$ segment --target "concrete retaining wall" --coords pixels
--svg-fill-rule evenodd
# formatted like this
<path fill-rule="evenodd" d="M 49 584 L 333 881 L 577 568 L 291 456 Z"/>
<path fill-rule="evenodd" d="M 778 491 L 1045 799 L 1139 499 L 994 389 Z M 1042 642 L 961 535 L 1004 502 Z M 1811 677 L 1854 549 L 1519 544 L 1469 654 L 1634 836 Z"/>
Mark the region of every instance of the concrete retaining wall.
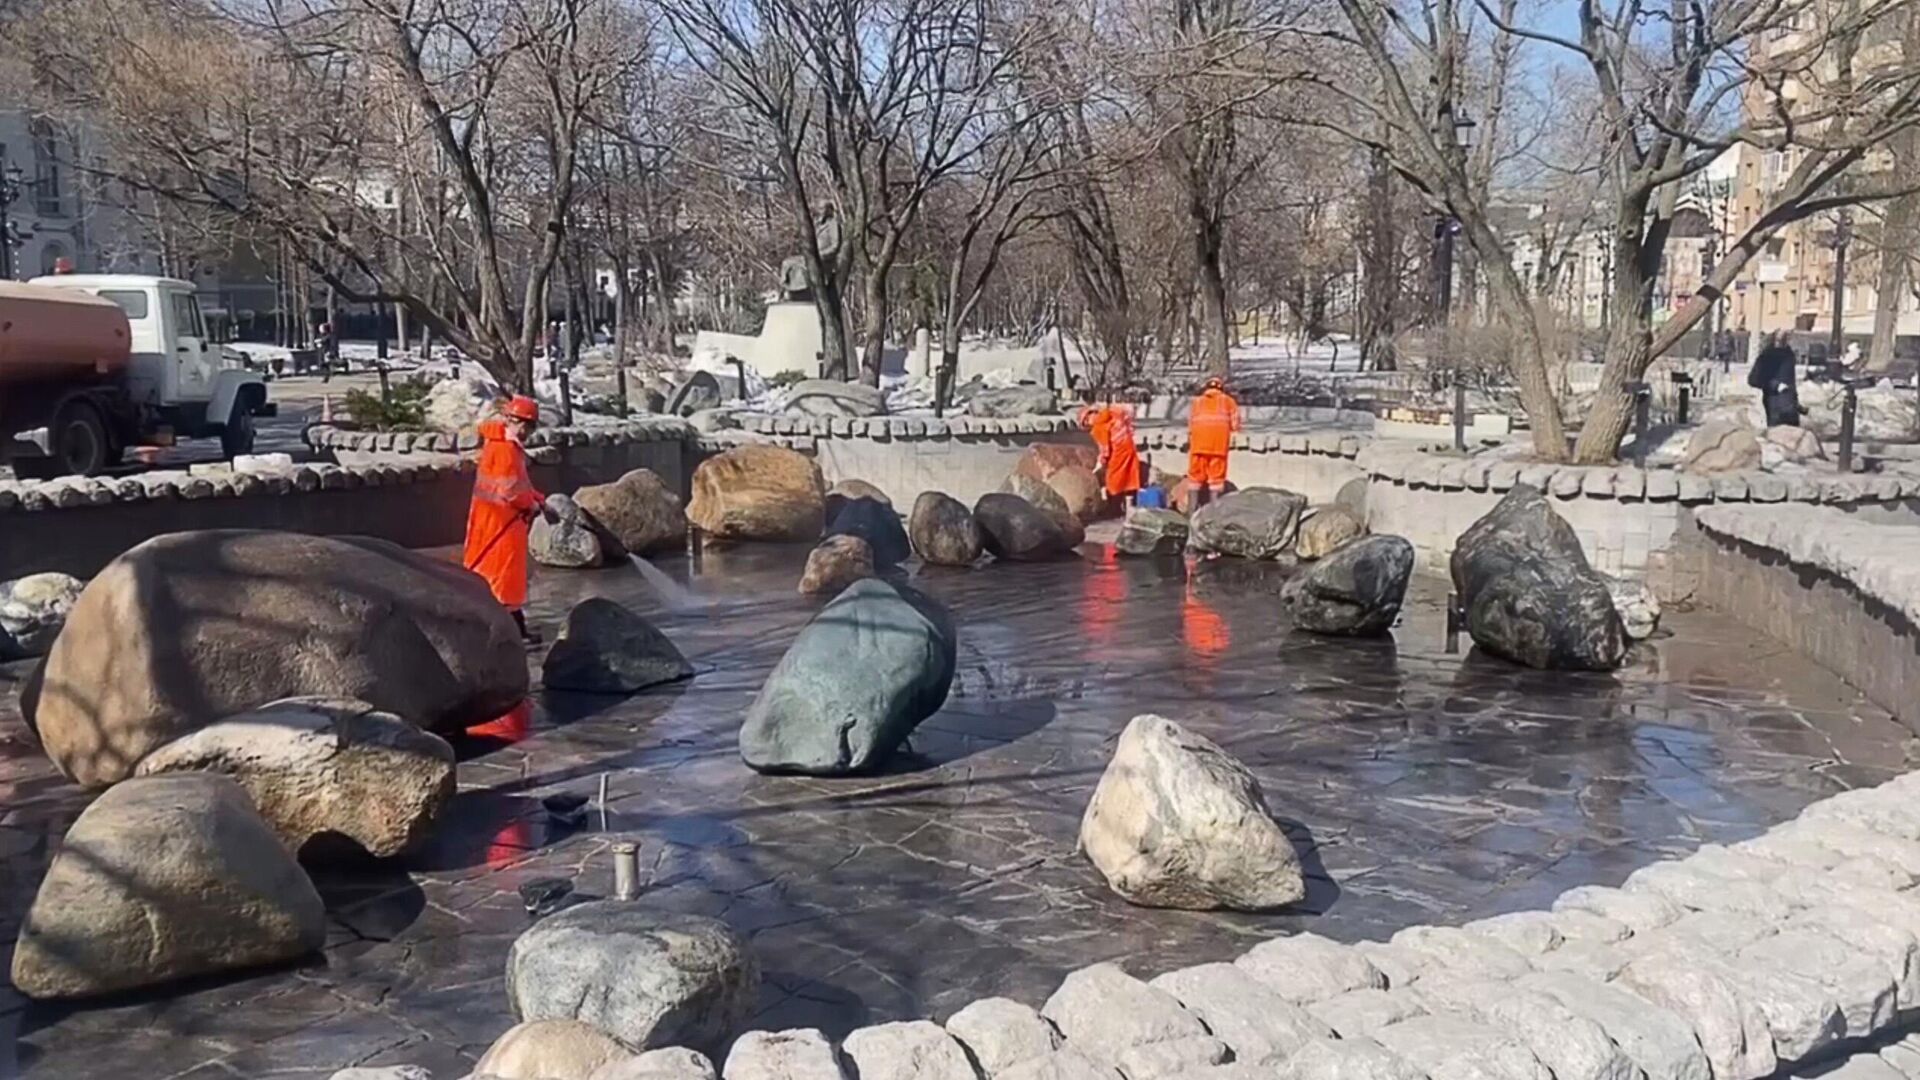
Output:
<path fill-rule="evenodd" d="M 1802 506 L 1702 508 L 1697 515 L 1697 529 L 1680 549 L 1697 582 L 1696 598 L 1770 636 L 1835 672 L 1916 731 L 1920 731 L 1920 569 L 1913 557 L 1920 549 L 1920 525 L 1913 518 L 1889 523 L 1885 514 L 1846 514 L 1830 508 Z"/>
<path fill-rule="evenodd" d="M 122 552 L 155 536 L 177 531 L 230 528 L 286 530 L 321 535 L 368 535 L 416 548 L 461 542 L 472 488 L 472 465 L 465 462 L 448 465 L 371 466 L 352 469 L 336 465 L 303 466 L 283 476 L 152 474 L 112 481 L 75 481 L 31 487 L 25 501 L 16 488 L 0 504 L 0 580 L 48 570 L 89 577 Z"/>
<path fill-rule="evenodd" d="M 1920 477 L 1884 474 L 1813 474 L 1779 475 L 1760 472 L 1710 476 L 1629 467 L 1541 465 L 1459 458 L 1427 453 L 1409 445 L 1376 443 L 1357 456 L 1356 464 L 1367 477 L 1367 516 L 1372 532 L 1402 535 L 1415 545 L 1428 568 L 1444 569 L 1460 534 L 1517 483 L 1528 483 L 1547 493 L 1555 510 L 1574 527 L 1592 564 L 1603 572 L 1645 578 L 1665 600 L 1685 597 L 1692 587 L 1692 569 L 1672 560 L 1676 539 L 1690 529 L 1692 508 L 1709 505 L 1818 504 L 1888 519 L 1920 520 Z"/>

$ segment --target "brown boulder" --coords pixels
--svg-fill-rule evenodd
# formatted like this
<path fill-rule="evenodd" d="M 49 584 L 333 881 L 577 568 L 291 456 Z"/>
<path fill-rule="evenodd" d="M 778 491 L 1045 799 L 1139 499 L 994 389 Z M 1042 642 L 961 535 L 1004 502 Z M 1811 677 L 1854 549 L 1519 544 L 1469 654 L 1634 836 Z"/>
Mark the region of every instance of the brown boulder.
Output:
<path fill-rule="evenodd" d="M 799 586 L 801 594 L 837 594 L 855 581 L 876 575 L 872 547 L 859 536 L 841 534 L 828 537 L 815 547 L 809 556 Z"/>
<path fill-rule="evenodd" d="M 84 787 L 102 787 L 125 779 L 148 752 L 220 720 L 284 698 L 314 696 L 356 699 L 430 730 L 456 730 L 495 718 L 526 696 L 530 679 L 516 626 L 479 577 L 454 564 L 369 538 L 329 538 L 279 532 L 224 530 L 168 534 L 142 543 L 111 562 L 84 590 L 46 661 L 30 719 L 55 766 Z"/>
<path fill-rule="evenodd" d="M 645 555 L 674 549 L 684 545 L 687 519 L 680 498 L 653 471 L 643 468 L 630 471 L 611 483 L 585 486 L 576 491 L 572 501 L 587 514 L 600 539 L 606 561 L 614 562 L 629 554 Z"/>
<path fill-rule="evenodd" d="M 1049 480 L 1061 469 L 1072 467 L 1093 471 L 1098 462 L 1098 454 L 1094 446 L 1069 443 L 1047 443 L 1030 446 L 1021 454 L 1012 471 L 1044 482 Z"/>
<path fill-rule="evenodd" d="M 1191 481 L 1181 478 L 1168 491 L 1168 502 L 1171 509 L 1184 514 L 1190 514 L 1194 511 Z M 1240 490 L 1230 480 L 1225 483 L 1224 493 L 1230 493 Z M 1217 499 L 1221 493 L 1215 493 L 1213 498 Z"/>
<path fill-rule="evenodd" d="M 1112 515 L 1114 504 L 1107 499 L 1101 481 L 1093 471 L 1077 465 L 1069 465 L 1056 471 L 1045 483 L 1061 497 L 1069 512 L 1084 521 L 1092 521 Z"/>
<path fill-rule="evenodd" d="M 793 450 L 767 445 L 750 445 L 728 450 L 699 464 L 692 478 L 693 495 L 686 512 L 687 519 L 716 539 L 798 542 L 819 540 L 824 526 L 824 485 L 819 466 L 811 459 Z"/>

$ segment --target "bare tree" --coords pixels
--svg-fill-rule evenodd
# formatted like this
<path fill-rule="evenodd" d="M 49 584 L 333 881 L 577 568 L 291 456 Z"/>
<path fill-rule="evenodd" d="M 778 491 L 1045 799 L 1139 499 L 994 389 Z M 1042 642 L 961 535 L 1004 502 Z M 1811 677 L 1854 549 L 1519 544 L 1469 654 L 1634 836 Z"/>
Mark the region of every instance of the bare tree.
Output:
<path fill-rule="evenodd" d="M 1471 23 L 1490 24 L 1496 32 L 1550 45 L 1577 59 L 1595 91 L 1607 149 L 1607 226 L 1615 269 L 1602 383 L 1571 456 L 1586 463 L 1613 460 L 1631 414 L 1630 385 L 1708 311 L 1747 262 L 1781 226 L 1847 202 L 1893 191 L 1864 180 L 1837 187 L 1874 148 L 1913 123 L 1920 108 L 1920 65 L 1894 63 L 1856 71 L 1855 54 L 1861 32 L 1904 8 L 1907 0 L 1821 6 L 1796 0 L 1678 0 L 1656 9 L 1635 0 L 1582 0 L 1574 39 L 1516 25 L 1481 0 L 1475 13 L 1450 0 L 1424 2 L 1419 20 L 1394 19 L 1381 0 L 1338 0 L 1356 47 L 1387 87 L 1377 111 L 1393 136 L 1372 140 L 1408 179 L 1457 220 L 1486 277 L 1490 303 L 1518 331 L 1512 373 L 1531 424 L 1536 454 L 1553 461 L 1569 455 L 1549 372 L 1547 342 L 1502 238 L 1452 139 L 1458 69 Z M 1758 214 L 1733 241 L 1704 288 L 1654 332 L 1651 296 L 1683 180 L 1706 168 L 1722 151 L 1742 145 L 1792 151 L 1798 162 Z M 1329 83 L 1328 89 L 1349 104 L 1373 105 Z M 1746 117 L 1728 120 L 1745 95 Z"/>
<path fill-rule="evenodd" d="M 583 119 L 624 61 L 608 30 L 609 0 L 270 0 L 218 8 L 191 0 L 52 0 L 37 12 L 33 45 L 44 69 L 62 73 L 46 90 L 48 107 L 87 120 L 108 144 L 102 166 L 114 180 L 156 198 L 223 214 L 254 234 L 276 237 L 301 265 L 346 301 L 398 304 L 512 387 L 531 388 L 531 357 L 542 329 L 547 281 L 562 250 Z"/>
<path fill-rule="evenodd" d="M 844 377 L 853 365 L 845 310 L 855 268 L 863 273 L 862 375 L 871 384 L 879 380 L 888 302 L 888 277 L 930 189 L 980 151 L 979 115 L 1017 47 L 993 35 L 989 8 L 976 0 L 747 0 L 742 4 L 662 6 L 692 60 L 750 114 L 757 132 L 769 139 L 812 278 L 829 377 Z M 823 245 L 818 222 L 833 220 L 838 242 Z"/>

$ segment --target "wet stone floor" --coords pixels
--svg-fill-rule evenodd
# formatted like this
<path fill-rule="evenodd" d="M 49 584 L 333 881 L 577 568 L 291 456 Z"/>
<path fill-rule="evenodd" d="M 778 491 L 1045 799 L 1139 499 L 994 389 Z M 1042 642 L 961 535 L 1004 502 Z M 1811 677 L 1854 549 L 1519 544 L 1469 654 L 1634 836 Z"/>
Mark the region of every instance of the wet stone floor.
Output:
<path fill-rule="evenodd" d="M 1111 959 L 1142 975 L 1236 955 L 1265 937 L 1308 929 L 1347 941 L 1543 905 L 1573 885 L 1617 882 L 1637 867 L 1707 842 L 1744 839 L 1825 794 L 1890 778 L 1904 763 L 1905 730 L 1813 664 L 1709 612 L 1670 612 L 1663 633 L 1616 676 L 1535 673 L 1445 645 L 1442 579 L 1420 579 L 1393 642 L 1328 641 L 1288 635 L 1275 616 L 1277 579 L 1245 564 L 1118 563 L 1097 544 L 1084 561 L 918 573 L 916 583 L 951 606 L 962 632 L 954 693 L 884 776 L 835 780 L 758 777 L 736 758 L 736 725 L 764 677 L 817 604 L 793 593 L 804 549 L 709 551 L 691 609 L 669 610 L 632 569 L 538 574 L 533 619 L 551 632 L 569 605 L 591 594 L 615 597 L 654 617 L 700 669 L 693 681 L 624 699 L 537 694 L 527 709 L 461 741 L 460 790 L 429 848 L 395 866 L 320 874 L 333 925 L 324 954 L 297 966 L 76 1007 L 29 1004 L 0 980 L 0 1077 L 318 1077 L 352 1064 L 422 1064 L 441 1080 L 460 1076 L 511 1020 L 502 975 L 509 944 L 529 924 L 518 886 L 545 877 L 573 878 L 578 896 L 611 892 L 610 843 L 639 842 L 646 903 L 719 918 L 750 939 L 765 975 L 756 1027 L 820 1026 L 833 1036 L 872 1022 L 949 1014 L 972 999 L 998 993 L 1038 1005 L 1068 970 Z M 1079 816 L 1125 722 L 1150 710 L 1190 724 L 1250 765 L 1304 853 L 1312 891 L 1299 911 L 1266 917 L 1141 910 L 1119 901 L 1074 851 Z M 14 686 L 0 690 L 0 951 L 3 962 L 50 855 L 85 798 L 51 772 L 13 711 Z M 608 818 L 565 829 L 547 819 L 542 795 L 594 792 L 607 777 Z"/>

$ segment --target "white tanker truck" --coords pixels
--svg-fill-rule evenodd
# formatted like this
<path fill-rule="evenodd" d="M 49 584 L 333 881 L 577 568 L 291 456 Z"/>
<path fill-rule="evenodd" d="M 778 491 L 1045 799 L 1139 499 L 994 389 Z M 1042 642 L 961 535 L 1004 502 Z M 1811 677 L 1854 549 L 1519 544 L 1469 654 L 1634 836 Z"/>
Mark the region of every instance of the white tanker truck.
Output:
<path fill-rule="evenodd" d="M 22 283 L 0 282 L 0 464 L 10 464 L 19 476 L 91 475 L 117 465 L 128 447 L 170 445 L 179 438 L 220 438 L 227 457 L 252 451 L 255 417 L 275 415 L 262 376 L 224 360 L 220 345 L 209 338 L 191 282 L 155 276 L 61 274 Z"/>

